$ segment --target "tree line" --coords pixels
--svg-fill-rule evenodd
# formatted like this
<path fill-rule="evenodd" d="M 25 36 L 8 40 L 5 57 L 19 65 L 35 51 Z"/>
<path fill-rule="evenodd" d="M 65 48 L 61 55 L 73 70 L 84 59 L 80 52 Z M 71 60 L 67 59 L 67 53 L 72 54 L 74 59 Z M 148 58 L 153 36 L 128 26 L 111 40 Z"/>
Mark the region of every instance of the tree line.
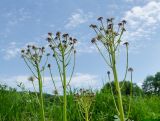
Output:
<path fill-rule="evenodd" d="M 120 82 L 121 90 L 122 95 L 130 95 L 131 91 L 133 95 L 133 96 L 146 95 L 158 95 L 159 97 L 160 93 L 160 72 L 158 72 L 154 75 L 150 75 L 145 78 L 142 84 L 142 87 L 140 87 L 135 83 L 131 83 L 131 81 L 122 81 Z M 101 90 L 102 92 L 106 91 L 110 91 L 109 92 L 113 90 L 113 93 L 116 94 L 117 92 L 115 90 L 116 87 L 115 86 L 114 81 L 110 82 L 107 82 L 103 87 Z"/>

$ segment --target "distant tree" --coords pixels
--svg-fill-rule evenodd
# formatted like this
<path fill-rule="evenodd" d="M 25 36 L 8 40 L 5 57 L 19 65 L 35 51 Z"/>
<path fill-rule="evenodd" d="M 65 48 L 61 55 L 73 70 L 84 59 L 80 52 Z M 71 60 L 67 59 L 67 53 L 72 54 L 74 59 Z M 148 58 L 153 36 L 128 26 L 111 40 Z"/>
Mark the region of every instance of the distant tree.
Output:
<path fill-rule="evenodd" d="M 154 79 L 154 77 L 152 76 L 147 76 L 142 85 L 142 88 L 145 94 L 152 94 L 154 89 L 153 83 Z"/>
<path fill-rule="evenodd" d="M 132 83 L 132 85 L 130 81 L 124 81 L 122 82 L 121 80 L 120 85 L 122 87 L 121 90 L 122 95 L 130 95 L 131 89 L 131 85 L 133 87 L 132 90 L 132 94 L 135 95 L 141 95 L 142 94 L 142 90 L 136 83 Z M 110 92 L 111 91 L 111 87 L 112 89 L 114 94 L 118 93 L 115 91 L 115 85 L 113 81 L 110 83 L 109 82 L 105 84 L 101 90 L 103 92 Z"/>
<path fill-rule="evenodd" d="M 154 75 L 156 76 L 147 76 L 142 85 L 142 88 L 145 94 L 151 94 L 160 95 L 160 72 L 158 72 Z"/>
<path fill-rule="evenodd" d="M 157 72 L 155 75 L 153 84 L 154 88 L 154 93 L 160 95 L 160 72 Z"/>

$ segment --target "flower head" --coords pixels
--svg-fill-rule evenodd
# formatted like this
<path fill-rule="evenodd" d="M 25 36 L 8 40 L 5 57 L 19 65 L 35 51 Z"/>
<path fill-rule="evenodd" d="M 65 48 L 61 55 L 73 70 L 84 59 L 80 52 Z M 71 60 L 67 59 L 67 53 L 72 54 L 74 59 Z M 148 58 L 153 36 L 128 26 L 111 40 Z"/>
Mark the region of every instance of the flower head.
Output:
<path fill-rule="evenodd" d="M 94 43 L 96 42 L 96 38 L 92 38 L 91 42 Z"/>
<path fill-rule="evenodd" d="M 107 71 L 107 74 L 110 75 L 110 71 Z"/>
<path fill-rule="evenodd" d="M 129 67 L 128 70 L 129 72 L 133 72 L 133 68 Z"/>
<path fill-rule="evenodd" d="M 69 36 L 69 34 L 67 33 L 65 34 L 61 35 L 65 38 Z"/>
<path fill-rule="evenodd" d="M 122 20 L 122 23 L 125 24 L 128 22 L 126 20 Z"/>
<path fill-rule="evenodd" d="M 36 79 L 32 76 L 31 76 L 27 79 L 32 82 Z"/>
<path fill-rule="evenodd" d="M 96 20 L 101 21 L 102 21 L 103 17 L 100 17 Z"/>
<path fill-rule="evenodd" d="M 51 66 L 51 64 L 48 64 L 47 67 L 50 68 Z"/>
<path fill-rule="evenodd" d="M 97 28 L 97 25 L 91 24 L 90 27 L 94 29 Z"/>
<path fill-rule="evenodd" d="M 127 46 L 130 44 L 127 42 L 122 43 Z"/>
<path fill-rule="evenodd" d="M 62 32 L 57 32 L 56 35 L 58 37 L 60 37 L 61 33 Z"/>
<path fill-rule="evenodd" d="M 52 36 L 52 33 L 50 32 L 47 33 L 49 34 L 47 35 Z"/>

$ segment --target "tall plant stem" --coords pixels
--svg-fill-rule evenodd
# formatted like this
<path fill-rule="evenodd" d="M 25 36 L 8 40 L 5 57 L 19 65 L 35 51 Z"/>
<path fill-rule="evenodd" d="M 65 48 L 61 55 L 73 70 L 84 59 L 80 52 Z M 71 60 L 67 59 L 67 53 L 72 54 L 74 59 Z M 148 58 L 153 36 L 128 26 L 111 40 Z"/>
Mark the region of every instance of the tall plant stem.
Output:
<path fill-rule="evenodd" d="M 89 121 L 89 118 L 87 109 L 84 110 L 86 110 L 85 113 L 85 121 Z"/>
<path fill-rule="evenodd" d="M 127 116 L 127 120 L 129 118 L 131 107 L 131 103 L 133 92 L 132 77 L 132 71 L 131 74 L 131 80 L 130 84 L 131 82 L 130 89 L 131 87 L 130 92 L 129 107 Z"/>
<path fill-rule="evenodd" d="M 62 62 L 63 66 L 62 64 L 63 70 L 63 121 L 67 121 L 67 101 L 66 88 L 66 70 L 65 59 L 64 50 L 62 50 Z"/>
<path fill-rule="evenodd" d="M 42 83 L 42 79 L 39 67 L 39 65 L 40 64 L 36 63 L 36 67 L 38 75 L 39 89 L 40 97 L 39 98 L 40 102 L 41 116 L 41 121 L 45 121 L 44 109 L 43 98 L 43 91 L 42 87 L 43 87 Z"/>
<path fill-rule="evenodd" d="M 114 77 L 115 85 L 116 85 L 116 89 L 118 93 L 118 103 L 119 111 L 120 115 L 119 113 L 120 117 L 119 115 L 120 118 L 120 121 L 124 121 L 124 113 L 122 99 L 121 92 L 119 84 L 117 72 L 116 63 L 116 57 L 115 50 L 114 52 L 112 45 L 111 47 L 111 51 L 112 55 L 111 53 L 112 59 L 112 69 Z"/>

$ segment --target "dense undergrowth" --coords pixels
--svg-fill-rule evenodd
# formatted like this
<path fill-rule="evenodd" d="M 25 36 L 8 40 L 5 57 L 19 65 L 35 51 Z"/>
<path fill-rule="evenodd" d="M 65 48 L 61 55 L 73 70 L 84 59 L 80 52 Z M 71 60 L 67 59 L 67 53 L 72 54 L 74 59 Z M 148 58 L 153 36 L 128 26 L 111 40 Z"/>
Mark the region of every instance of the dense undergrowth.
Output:
<path fill-rule="evenodd" d="M 1 85 L 0 92 L 0 121 L 39 121 L 39 108 L 40 108 L 36 100 L 34 92 L 29 92 L 25 91 L 21 92 L 17 92 L 16 90 L 11 88 L 9 89 L 8 90 L 6 86 Z M 159 118 L 160 120 L 160 97 L 152 95 L 149 96 L 142 94 L 133 97 L 131 104 L 131 114 L 129 118 L 135 121 L 151 121 L 155 119 L 158 121 Z M 94 99 L 95 97 L 95 99 L 92 104 L 91 111 L 92 113 L 90 114 L 92 118 L 91 121 L 113 121 L 116 113 L 111 93 L 107 89 L 106 91 L 102 91 L 96 92 Z M 46 94 L 44 94 L 44 99 L 45 115 L 46 121 L 62 121 L 63 114 L 63 110 L 62 105 L 59 100 L 59 98 L 64 98 L 61 96 L 57 96 Z M 67 96 L 67 100 L 68 109 L 67 107 L 68 119 L 70 121 L 83 121 L 82 115 L 80 114 L 77 103 L 76 102 L 74 93 L 70 91 Z M 123 94 L 124 109 L 126 112 L 128 105 L 129 96 Z"/>

